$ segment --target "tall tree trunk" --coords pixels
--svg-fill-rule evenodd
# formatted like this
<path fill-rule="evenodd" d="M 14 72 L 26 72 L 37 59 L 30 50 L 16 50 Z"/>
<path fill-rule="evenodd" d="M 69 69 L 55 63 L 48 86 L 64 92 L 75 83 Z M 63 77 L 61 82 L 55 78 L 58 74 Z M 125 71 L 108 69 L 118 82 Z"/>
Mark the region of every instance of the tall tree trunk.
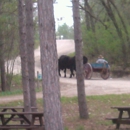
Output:
<path fill-rule="evenodd" d="M 4 91 L 9 90 L 7 89 L 6 78 L 5 65 L 3 53 L 2 49 L 3 50 L 2 48 L 3 44 L 2 46 L 0 45 L 1 50 L 0 55 L 0 67 L 1 81 L 1 90 Z"/>
<path fill-rule="evenodd" d="M 76 71 L 77 83 L 78 99 L 79 108 L 80 118 L 88 119 L 89 117 L 88 112 L 86 99 L 85 92 L 84 78 L 83 71 L 83 62 L 82 47 L 82 41 L 81 30 L 80 21 L 79 6 L 79 0 L 72 0 L 73 6 L 73 12 L 74 28 L 74 36 L 76 53 Z"/>
<path fill-rule="evenodd" d="M 85 17 L 87 30 L 90 30 L 91 26 L 90 28 L 90 18 L 88 12 L 85 10 L 88 10 L 88 0 L 84 0 L 85 13 Z"/>
<path fill-rule="evenodd" d="M 28 63 L 29 75 L 29 79 L 30 95 L 31 105 L 32 107 L 36 107 L 36 98 L 35 83 L 35 74 L 34 59 L 34 35 L 33 20 L 33 4 L 32 0 L 27 0 L 25 1 L 26 13 L 26 32 L 27 36 L 26 34 L 27 39 L 26 37 L 27 43 L 27 49 Z M 37 109 L 33 109 L 31 110 L 35 110 Z"/>
<path fill-rule="evenodd" d="M 84 3 L 85 3 L 85 9 L 86 11 L 85 11 L 85 16 L 86 16 L 86 25 L 87 25 L 87 28 L 88 30 L 92 29 L 93 32 L 95 32 L 95 24 L 94 24 L 94 21 L 92 16 L 95 16 L 93 14 L 92 8 L 90 6 L 88 2 L 88 0 L 84 0 L 85 2 Z M 90 14 L 92 14 L 90 15 Z M 89 12 L 89 13 L 88 12 Z M 91 15 L 92 15 L 92 16 Z"/>
<path fill-rule="evenodd" d="M 23 90 L 24 94 L 23 92 L 24 98 L 24 105 L 25 111 L 29 111 L 27 112 L 31 111 L 30 93 L 29 82 L 28 64 L 26 63 L 28 63 L 27 60 L 27 50 L 26 35 L 26 22 L 25 18 L 26 20 L 25 9 L 25 5 L 24 0 L 18 0 L 18 12 L 19 24 L 19 28 L 20 44 L 20 54 L 21 60 L 22 76 L 22 80 Z"/>
<path fill-rule="evenodd" d="M 43 79 L 42 78 L 43 93 L 44 105 L 44 109 L 45 129 L 48 130 L 63 130 L 63 125 L 61 112 L 60 95 L 59 74 L 58 76 L 58 59 L 56 45 L 55 26 L 54 18 L 53 1 L 54 0 L 38 0 L 38 5 L 39 23 L 40 42 L 41 52 L 41 63 Z"/>
<path fill-rule="evenodd" d="M 4 49 L 3 36 L 3 31 L 4 30 L 0 29 L 0 50 L 1 48 L 0 53 L 0 71 L 1 85 L 1 89 L 2 91 L 6 91 L 7 89 L 7 87 L 6 84 L 7 86 L 6 81 L 6 75 L 5 68 L 4 55 Z M 3 3 L 1 0 L 0 3 L 0 15 L 2 12 Z"/>

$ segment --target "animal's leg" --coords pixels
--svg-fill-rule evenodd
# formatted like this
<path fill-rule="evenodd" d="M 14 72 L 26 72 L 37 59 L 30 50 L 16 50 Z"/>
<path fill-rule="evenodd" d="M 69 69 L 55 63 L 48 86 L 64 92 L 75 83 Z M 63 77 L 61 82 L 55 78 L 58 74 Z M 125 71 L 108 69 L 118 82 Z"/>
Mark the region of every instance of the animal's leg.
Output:
<path fill-rule="evenodd" d="M 58 68 L 59 75 L 61 78 L 60 69 L 60 68 Z"/>
<path fill-rule="evenodd" d="M 75 76 L 74 71 L 75 70 L 72 66 L 72 68 L 70 68 L 71 74 L 70 73 L 70 77 L 71 79 L 73 75 L 73 78 Z"/>
<path fill-rule="evenodd" d="M 72 70 L 71 75 L 71 77 L 74 77 L 74 74 Z"/>
<path fill-rule="evenodd" d="M 66 69 L 64 69 L 64 77 L 66 77 Z"/>
<path fill-rule="evenodd" d="M 70 78 L 72 78 L 73 73 L 73 69 L 71 67 L 70 69 Z"/>

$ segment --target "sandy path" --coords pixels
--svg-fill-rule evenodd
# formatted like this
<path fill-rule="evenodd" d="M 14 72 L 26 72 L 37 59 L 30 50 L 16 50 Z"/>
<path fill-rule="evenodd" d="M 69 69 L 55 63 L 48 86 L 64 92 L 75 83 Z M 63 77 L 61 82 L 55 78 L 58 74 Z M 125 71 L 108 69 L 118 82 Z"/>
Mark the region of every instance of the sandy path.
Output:
<path fill-rule="evenodd" d="M 129 79 L 125 78 L 127 79 L 112 79 L 104 80 L 100 78 L 93 78 L 90 80 L 85 80 L 85 87 L 86 95 L 96 95 L 113 94 L 119 94 L 130 93 L 130 83 Z M 71 78 L 60 78 L 61 95 L 61 96 L 70 97 L 77 96 L 77 91 L 76 80 L 75 78 L 69 79 Z M 19 100 L 23 100 L 23 96 L 21 95 L 15 95 L 17 96 L 13 96 L 1 97 L 0 100 L 1 104 L 3 102 L 11 102 L 12 100 L 14 101 Z M 40 93 L 37 93 L 37 98 L 42 98 L 42 92 L 38 92 Z"/>

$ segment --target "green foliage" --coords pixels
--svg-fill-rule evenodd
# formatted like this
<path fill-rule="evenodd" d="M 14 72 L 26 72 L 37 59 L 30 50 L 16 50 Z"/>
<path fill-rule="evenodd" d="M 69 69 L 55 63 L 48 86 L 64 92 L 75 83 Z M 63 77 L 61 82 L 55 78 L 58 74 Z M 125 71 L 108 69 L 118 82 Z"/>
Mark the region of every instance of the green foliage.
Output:
<path fill-rule="evenodd" d="M 5 52 L 7 53 L 4 53 L 5 59 L 8 60 L 13 59 L 19 55 L 19 26 L 18 15 L 18 11 L 17 7 L 18 5 L 18 1 L 16 0 L 0 0 L 0 7 L 1 5 L 0 12 L 0 37 L 1 41 L 0 45 L 3 44 L 4 44 L 4 48 L 3 52 Z M 36 12 L 38 11 L 35 11 L 34 23 L 35 29 L 35 35 L 34 37 L 36 42 L 35 46 L 36 48 L 39 44 L 38 27 L 37 21 L 38 21 L 37 13 Z M 34 1 L 35 3 L 35 0 Z"/>
<path fill-rule="evenodd" d="M 22 82 L 22 78 L 21 75 L 17 74 L 15 75 L 13 75 L 13 79 L 12 80 L 13 84 L 15 84 L 15 86 L 21 86 Z"/>
<path fill-rule="evenodd" d="M 21 86 L 18 79 L 16 83 L 12 82 L 12 75 L 9 73 L 12 73 L 14 65 L 15 58 L 19 55 L 19 29 L 18 12 L 18 0 L 0 0 L 0 33 L 0 45 L 1 49 L 0 54 L 0 58 L 3 58 L 2 61 L 3 59 L 6 63 L 5 68 L 7 75 L 7 82 L 8 90 L 12 84 L 14 86 L 11 88 L 15 88 L 15 86 Z M 37 28 L 36 29 L 35 36 L 36 42 L 35 46 L 36 48 L 39 44 L 39 40 Z M 38 23 L 36 19 L 35 22 L 36 23 Z M 38 24 L 34 25 L 37 26 Z"/>
<path fill-rule="evenodd" d="M 116 57 L 120 56 L 121 55 L 120 51 L 121 53 L 120 47 L 121 45 L 117 35 L 115 31 L 114 33 L 114 29 L 112 33 L 111 30 L 104 30 L 103 28 L 99 28 L 96 30 L 96 34 L 95 34 L 91 31 L 84 31 L 83 33 L 84 47 L 84 51 L 90 58 L 91 59 L 94 55 L 97 58 L 99 54 L 105 55 L 103 56 L 107 59 L 109 60 L 107 61 L 114 63 L 114 65 L 117 61 L 119 62 L 117 58 Z M 111 58 L 113 57 L 113 53 L 114 51 L 114 56 L 115 58 Z"/>
<path fill-rule="evenodd" d="M 18 90 L 19 92 L 19 89 L 23 89 L 20 87 L 22 86 L 22 82 L 21 75 L 17 74 L 18 75 L 14 75 L 10 73 L 9 75 L 7 72 L 6 76 L 7 82 L 7 86 L 9 86 L 11 91 L 15 90 L 16 91 Z M 17 93 L 18 92 L 16 92 L 16 93 Z"/>
<path fill-rule="evenodd" d="M 73 27 L 69 27 L 65 22 L 63 25 L 59 26 L 57 32 L 56 31 L 57 36 L 63 36 L 63 39 L 73 39 Z"/>
<path fill-rule="evenodd" d="M 128 14 L 128 9 L 130 9 L 130 5 L 128 4 L 130 1 L 125 1 L 125 2 L 121 0 L 119 1 L 114 1 L 116 8 L 111 4 L 110 4 L 117 23 L 118 28 L 120 32 L 121 36 L 119 36 L 119 33 L 116 28 L 115 25 L 112 20 L 108 15 L 106 10 L 99 0 L 98 2 L 94 0 L 93 0 L 89 2 L 89 3 L 92 8 L 95 17 L 96 17 L 102 21 L 102 23 L 97 20 L 94 24 L 95 28 L 95 33 L 92 29 L 88 30 L 87 30 L 85 22 L 82 23 L 82 32 L 84 47 L 84 52 L 88 57 L 90 62 L 95 62 L 99 54 L 102 54 L 105 58 L 111 65 L 113 64 L 116 66 L 121 66 L 123 70 L 124 67 L 128 68 L 130 67 L 129 62 L 130 64 L 130 45 L 129 41 L 130 37 L 130 17 Z M 124 25 L 126 26 L 126 30 L 125 31 Z M 124 24 L 123 26 L 122 22 L 123 20 Z M 124 57 L 126 58 L 124 61 Z M 106 25 L 106 27 L 103 26 Z M 128 33 L 128 34 L 126 33 L 127 31 Z M 117 11 L 116 9 L 117 7 Z M 120 13 L 120 17 L 119 15 Z M 124 51 L 123 49 L 124 47 Z"/>
<path fill-rule="evenodd" d="M 0 36 L 1 42 L 0 44 L 4 44 L 4 48 L 3 52 L 7 52 L 5 53 L 4 54 L 6 59 L 10 59 L 14 57 L 19 54 L 18 47 L 18 29 L 17 8 L 17 1 L 15 0 L 5 0 L 7 1 L 2 1 L 0 2 L 1 6 L 0 10 L 1 14 L 0 15 Z"/>

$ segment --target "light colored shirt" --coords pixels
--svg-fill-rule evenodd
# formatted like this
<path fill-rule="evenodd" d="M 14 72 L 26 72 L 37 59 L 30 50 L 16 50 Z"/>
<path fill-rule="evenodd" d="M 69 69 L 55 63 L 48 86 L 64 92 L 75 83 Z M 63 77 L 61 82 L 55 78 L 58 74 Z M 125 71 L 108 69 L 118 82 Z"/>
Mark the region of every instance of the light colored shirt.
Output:
<path fill-rule="evenodd" d="M 109 63 L 104 59 L 99 59 L 95 62 L 98 63 Z"/>

